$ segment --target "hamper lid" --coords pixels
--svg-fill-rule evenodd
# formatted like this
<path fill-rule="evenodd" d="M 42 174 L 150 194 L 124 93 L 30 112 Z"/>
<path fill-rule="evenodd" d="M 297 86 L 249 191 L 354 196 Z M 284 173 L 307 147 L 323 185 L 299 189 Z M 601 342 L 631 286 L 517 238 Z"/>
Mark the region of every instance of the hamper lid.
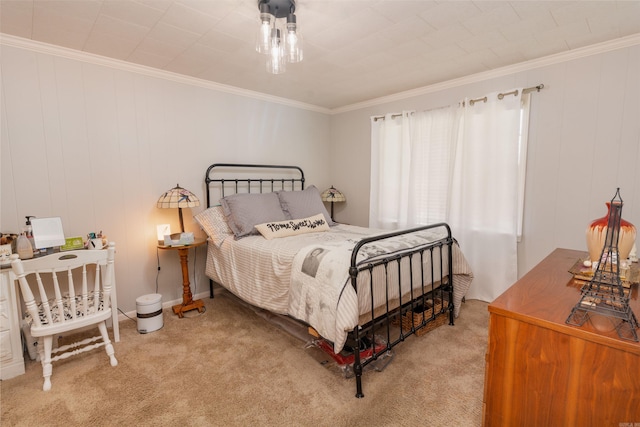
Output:
<path fill-rule="evenodd" d="M 138 297 L 136 300 L 136 304 L 141 305 L 147 305 L 156 304 L 160 302 L 161 302 L 162 296 L 161 294 L 149 294 Z"/>

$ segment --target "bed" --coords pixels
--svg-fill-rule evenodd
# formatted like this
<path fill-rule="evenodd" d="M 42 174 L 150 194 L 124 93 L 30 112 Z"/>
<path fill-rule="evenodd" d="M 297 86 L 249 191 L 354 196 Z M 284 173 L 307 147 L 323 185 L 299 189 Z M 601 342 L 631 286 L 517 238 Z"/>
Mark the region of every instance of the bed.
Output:
<path fill-rule="evenodd" d="M 334 354 L 343 354 L 346 349 L 354 349 L 351 368 L 356 380 L 356 397 L 363 397 L 362 384 L 363 369 L 389 353 L 392 348 L 413 334 L 418 334 L 433 322 L 445 320 L 452 326 L 459 312 L 464 296 L 472 282 L 473 275 L 448 225 L 443 223 L 392 232 L 336 223 L 329 215 L 315 186 L 305 186 L 304 172 L 298 166 L 215 163 L 209 166 L 205 174 L 206 209 L 194 217 L 208 236 L 206 273 L 210 280 L 210 292 L 213 299 L 213 284 L 217 283 L 247 303 L 276 314 L 290 317 L 308 326 L 330 345 Z M 412 323 L 402 322 L 411 315 Z"/>

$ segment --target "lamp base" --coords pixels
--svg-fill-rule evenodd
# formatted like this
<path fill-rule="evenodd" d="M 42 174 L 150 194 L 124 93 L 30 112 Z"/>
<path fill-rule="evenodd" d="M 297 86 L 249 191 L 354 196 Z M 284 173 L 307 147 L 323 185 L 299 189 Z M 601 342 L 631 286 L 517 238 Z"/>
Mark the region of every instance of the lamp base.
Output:
<path fill-rule="evenodd" d="M 178 315 L 179 319 L 183 317 L 184 313 L 192 310 L 197 309 L 199 313 L 204 313 L 204 302 L 201 300 L 192 301 L 186 304 L 179 304 L 172 307 L 174 314 Z"/>

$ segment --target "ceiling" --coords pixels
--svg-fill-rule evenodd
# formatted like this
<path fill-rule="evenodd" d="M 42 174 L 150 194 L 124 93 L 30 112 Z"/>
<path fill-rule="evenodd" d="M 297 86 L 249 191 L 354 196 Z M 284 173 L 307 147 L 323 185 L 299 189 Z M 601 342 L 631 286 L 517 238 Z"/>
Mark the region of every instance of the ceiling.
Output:
<path fill-rule="evenodd" d="M 328 109 L 334 109 L 559 53 L 640 33 L 640 1 L 507 1 L 297 0 L 296 16 L 304 38 L 304 61 L 288 65 L 286 74 L 272 75 L 265 70 L 265 58 L 254 49 L 259 14 L 256 0 L 0 0 L 0 32 L 32 40 L 86 52 L 292 100 Z"/>

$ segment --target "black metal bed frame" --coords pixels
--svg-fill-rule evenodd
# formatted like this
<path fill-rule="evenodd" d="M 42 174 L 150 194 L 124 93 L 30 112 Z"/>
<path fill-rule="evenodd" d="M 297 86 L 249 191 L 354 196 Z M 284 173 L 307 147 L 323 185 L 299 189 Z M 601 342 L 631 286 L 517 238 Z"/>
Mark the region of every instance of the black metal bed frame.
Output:
<path fill-rule="evenodd" d="M 354 349 L 354 361 L 352 369 L 356 379 L 356 397 L 360 398 L 364 397 L 362 389 L 362 376 L 364 368 L 389 354 L 391 349 L 441 316 L 449 316 L 449 324 L 454 325 L 453 286 L 453 246 L 455 242 L 452 236 L 450 227 L 444 222 L 425 226 L 393 232 L 362 239 L 355 246 L 352 253 L 349 274 L 351 284 L 357 294 L 359 273 L 368 271 L 371 302 L 370 319 L 350 332 L 348 340 Z M 216 163 L 208 167 L 205 178 L 207 207 L 211 207 L 211 183 L 218 183 L 221 187 L 221 196 L 224 197 L 225 184 L 231 185 L 235 194 L 240 189 L 246 189 L 250 193 L 253 185 L 257 186 L 258 192 L 273 191 L 284 189 L 288 185 L 290 189 L 304 189 L 305 178 L 302 169 L 296 166 L 222 163 Z M 444 228 L 447 236 L 428 244 L 419 245 L 411 249 L 362 263 L 358 263 L 358 253 L 366 244 L 420 231 Z M 216 169 L 225 169 L 229 172 L 244 170 L 271 170 L 293 171 L 300 176 L 283 178 L 212 178 L 211 174 Z M 373 296 L 374 269 L 383 269 L 386 291 L 386 307 L 381 315 L 375 315 Z M 399 328 L 392 326 L 393 321 L 420 311 L 419 323 L 406 328 L 401 321 L 395 323 Z M 424 309 L 428 298 L 439 298 L 444 302 L 439 309 L 434 305 L 428 310 Z M 400 297 L 394 304 L 390 301 L 388 289 L 392 286 L 397 286 Z M 402 280 L 409 280 L 409 295 L 402 295 Z M 397 273 L 397 283 L 390 283 L 389 271 L 393 267 Z M 421 283 L 414 289 L 414 277 L 416 271 Z M 429 258 L 430 271 L 424 271 L 425 257 Z M 370 356 L 363 359 L 360 354 L 365 348 Z M 376 338 L 382 336 L 385 345 L 380 346 Z M 213 281 L 210 279 L 210 295 L 213 299 Z M 403 279 L 403 272 L 408 272 L 409 278 Z M 433 278 L 443 278 L 438 282 Z"/>

